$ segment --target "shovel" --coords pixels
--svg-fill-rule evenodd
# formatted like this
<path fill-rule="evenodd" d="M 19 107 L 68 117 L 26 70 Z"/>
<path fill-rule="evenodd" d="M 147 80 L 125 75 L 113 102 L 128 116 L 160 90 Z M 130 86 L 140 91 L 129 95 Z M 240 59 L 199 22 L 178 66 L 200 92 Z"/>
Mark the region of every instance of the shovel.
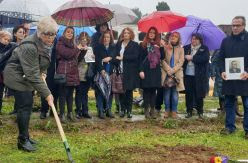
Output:
<path fill-rule="evenodd" d="M 59 118 L 55 107 L 53 103 L 51 107 L 52 109 L 53 115 L 54 115 L 57 126 L 58 126 L 59 132 L 61 136 L 66 152 L 68 158 L 71 163 L 74 163 L 74 161 L 71 154 L 69 145 L 68 143 L 63 129 Z M 43 81 L 47 84 L 44 76 L 42 76 Z"/>

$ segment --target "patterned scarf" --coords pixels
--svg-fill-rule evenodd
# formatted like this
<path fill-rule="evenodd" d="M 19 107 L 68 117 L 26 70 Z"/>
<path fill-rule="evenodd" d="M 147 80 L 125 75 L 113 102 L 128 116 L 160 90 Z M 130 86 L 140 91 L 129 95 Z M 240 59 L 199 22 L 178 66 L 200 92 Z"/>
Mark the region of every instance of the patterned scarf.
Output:
<path fill-rule="evenodd" d="M 148 60 L 150 64 L 150 68 L 152 69 L 156 68 L 156 67 L 160 62 L 160 56 L 161 58 L 160 52 L 160 48 L 156 46 L 152 43 L 148 43 L 147 46 L 148 56 Z"/>

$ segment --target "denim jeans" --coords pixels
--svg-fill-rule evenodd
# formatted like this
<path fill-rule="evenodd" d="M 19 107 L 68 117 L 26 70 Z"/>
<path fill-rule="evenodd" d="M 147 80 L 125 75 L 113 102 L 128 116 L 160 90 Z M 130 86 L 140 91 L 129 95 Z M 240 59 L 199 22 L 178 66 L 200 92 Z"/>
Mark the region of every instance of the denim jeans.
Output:
<path fill-rule="evenodd" d="M 172 88 L 168 88 L 164 90 L 164 95 L 165 111 L 167 112 L 171 111 L 173 112 L 177 112 L 178 100 L 178 93 L 176 89 L 176 87 L 170 87 Z"/>
<path fill-rule="evenodd" d="M 236 128 L 235 123 L 236 114 L 235 103 L 235 99 L 236 97 L 232 95 L 226 95 L 225 98 L 225 102 L 226 116 L 225 125 L 226 129 L 230 130 L 231 131 L 235 131 Z M 243 127 L 246 133 L 247 131 L 248 133 L 248 96 L 241 96 L 242 100 L 244 109 L 244 116 L 243 123 Z"/>
<path fill-rule="evenodd" d="M 106 110 L 110 109 L 111 111 L 112 103 L 113 94 L 110 95 L 108 102 L 106 102 L 106 100 L 104 96 L 102 94 L 98 88 L 95 90 L 96 96 L 97 108 L 99 113 L 104 111 L 104 101 L 106 104 Z"/>

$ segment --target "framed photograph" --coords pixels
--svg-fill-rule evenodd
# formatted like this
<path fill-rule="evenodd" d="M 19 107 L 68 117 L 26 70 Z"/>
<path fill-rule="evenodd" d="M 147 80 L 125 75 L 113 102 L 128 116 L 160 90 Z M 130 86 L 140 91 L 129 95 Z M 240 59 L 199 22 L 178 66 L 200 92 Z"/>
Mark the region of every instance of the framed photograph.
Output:
<path fill-rule="evenodd" d="M 225 61 L 225 71 L 227 76 L 227 80 L 241 80 L 241 75 L 244 71 L 244 57 L 239 57 L 235 58 L 226 58 Z"/>
<path fill-rule="evenodd" d="M 85 62 L 88 63 L 95 62 L 95 54 L 94 56 L 93 51 L 91 47 L 88 47 L 87 51 L 84 58 L 85 58 Z"/>

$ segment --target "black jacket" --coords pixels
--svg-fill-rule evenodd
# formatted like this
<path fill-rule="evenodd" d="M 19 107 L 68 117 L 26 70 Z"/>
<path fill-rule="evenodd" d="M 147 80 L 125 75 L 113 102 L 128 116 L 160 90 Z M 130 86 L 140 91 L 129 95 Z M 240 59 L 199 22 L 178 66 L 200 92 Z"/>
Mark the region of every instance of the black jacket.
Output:
<path fill-rule="evenodd" d="M 200 98 L 201 98 L 205 97 L 208 90 L 209 80 L 208 82 L 209 72 L 209 58 L 210 56 L 208 47 L 204 45 L 202 45 L 196 53 L 193 58 L 192 62 L 194 63 L 195 69 L 196 91 L 196 96 Z M 184 47 L 184 53 L 185 55 L 189 55 L 191 52 L 191 45 L 187 45 L 185 46 Z M 185 74 L 188 62 L 186 59 L 183 66 L 184 74 L 185 77 L 187 75 Z M 187 83 L 185 83 L 185 89 L 187 87 Z"/>
<path fill-rule="evenodd" d="M 225 72 L 225 58 L 242 57 L 244 57 L 244 67 L 245 71 L 248 71 L 248 33 L 245 31 L 240 34 L 236 36 L 232 35 L 225 38 L 222 42 L 220 51 L 221 63 L 221 72 Z M 223 81 L 222 93 L 225 95 L 233 95 L 248 96 L 248 80 L 244 81 L 240 80 L 226 80 L 228 81 Z"/>
<path fill-rule="evenodd" d="M 130 41 L 126 47 L 124 52 L 123 63 L 123 86 L 125 90 L 132 90 L 136 88 L 139 88 L 140 83 L 139 72 L 139 54 L 140 48 L 137 42 L 131 41 Z M 118 42 L 116 46 L 118 57 L 120 54 L 120 53 L 122 42 Z M 117 61 L 118 64 L 121 62 Z"/>
<path fill-rule="evenodd" d="M 145 75 L 145 79 L 141 79 L 141 88 L 157 88 L 161 87 L 161 68 L 160 64 L 161 63 L 157 64 L 156 68 L 152 69 L 151 70 L 150 65 L 147 57 L 148 55 L 148 53 L 147 48 L 143 48 L 141 44 L 140 49 L 140 71 L 143 71 Z M 163 60 L 164 58 L 164 48 L 160 48 L 160 60 Z"/>
<path fill-rule="evenodd" d="M 110 76 L 113 72 L 114 65 L 114 61 L 113 61 L 116 56 L 116 49 L 115 45 L 110 45 L 108 51 L 106 49 L 104 45 L 100 44 L 94 49 L 95 58 L 96 62 L 96 68 L 97 72 L 102 72 L 100 71 L 105 70 L 106 63 L 102 63 L 102 59 L 107 58 L 105 57 L 110 57 L 113 59 L 110 62 L 110 69 L 109 74 Z"/>

